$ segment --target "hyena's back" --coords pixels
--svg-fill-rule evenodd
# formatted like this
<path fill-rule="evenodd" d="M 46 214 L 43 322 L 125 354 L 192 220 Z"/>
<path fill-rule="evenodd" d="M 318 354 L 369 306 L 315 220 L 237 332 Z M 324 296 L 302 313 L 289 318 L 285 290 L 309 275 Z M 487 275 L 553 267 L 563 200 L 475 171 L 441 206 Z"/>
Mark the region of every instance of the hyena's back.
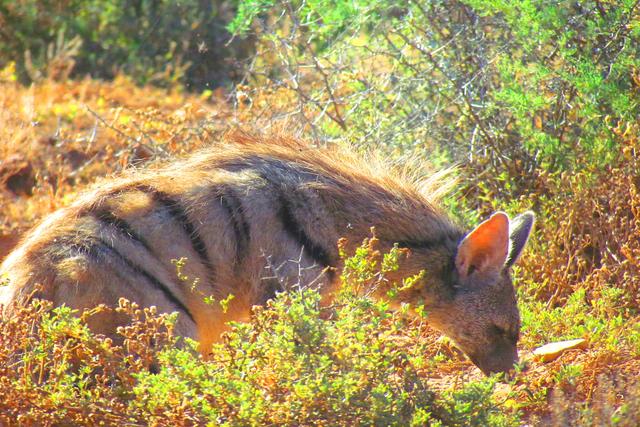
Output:
<path fill-rule="evenodd" d="M 161 312 L 181 312 L 176 329 L 179 334 L 199 339 L 206 345 L 217 338 L 226 320 L 246 318 L 252 305 L 264 303 L 278 291 L 299 281 L 326 287 L 332 283 L 339 263 L 336 245 L 339 236 L 351 236 L 355 242 L 367 235 L 369 226 L 378 225 L 384 234 L 389 217 L 393 215 L 394 241 L 427 239 L 439 234 L 456 233 L 447 220 L 435 213 L 427 200 L 403 182 L 383 173 L 376 179 L 372 166 L 333 152 L 305 148 L 295 143 L 264 144 L 259 141 L 239 141 L 234 144 L 218 146 L 166 168 L 148 172 L 137 172 L 106 184 L 44 220 L 3 263 L 1 271 L 9 278 L 9 286 L 2 289 L 0 303 L 23 302 L 33 294 L 80 310 L 103 303 L 113 307 L 121 296 L 145 306 L 156 305 Z M 95 317 L 92 328 L 111 335 L 122 321 L 112 312 Z M 205 296 L 220 300 L 234 294 L 228 314 L 222 314 L 219 304 L 205 304 Z M 187 258 L 182 272 L 189 280 L 179 280 L 173 259 Z"/>

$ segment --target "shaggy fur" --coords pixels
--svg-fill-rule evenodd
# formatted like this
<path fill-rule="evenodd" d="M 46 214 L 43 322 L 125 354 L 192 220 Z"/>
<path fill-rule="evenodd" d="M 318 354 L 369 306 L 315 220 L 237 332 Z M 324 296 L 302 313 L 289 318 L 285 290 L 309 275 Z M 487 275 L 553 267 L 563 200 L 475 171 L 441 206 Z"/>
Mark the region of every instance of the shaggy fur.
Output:
<path fill-rule="evenodd" d="M 113 306 L 121 296 L 145 306 L 156 306 L 162 312 L 181 312 L 176 328 L 179 334 L 199 340 L 204 351 L 217 340 L 229 320 L 246 320 L 253 305 L 266 303 L 276 292 L 286 290 L 298 283 L 311 283 L 329 295 L 341 268 L 336 242 L 344 235 L 353 245 L 362 242 L 373 225 L 384 248 L 397 243 L 412 250 L 401 276 L 427 271 L 424 283 L 404 296 L 409 301 L 424 302 L 434 326 L 450 336 L 486 372 L 508 369 L 514 360 L 519 322 L 514 290 L 509 278 L 508 267 L 516 259 L 527 238 L 522 232 L 510 255 L 510 262 L 498 271 L 462 281 L 453 262 L 460 242 L 466 234 L 434 206 L 446 187 L 439 179 L 423 180 L 410 173 L 393 172 L 385 163 L 371 156 L 365 160 L 343 150 L 313 148 L 285 137 L 265 139 L 238 133 L 219 144 L 161 168 L 131 172 L 126 176 L 101 183 L 68 207 L 53 213 L 31 232 L 3 263 L 0 272 L 9 278 L 9 286 L 0 290 L 0 303 L 25 302 L 39 287 L 36 296 L 81 310 L 102 303 Z M 95 317 L 90 327 L 111 336 L 123 320 L 111 311 Z M 218 304 L 205 304 L 203 295 L 223 300 L 229 294 L 235 295 L 226 314 Z M 179 280 L 172 259 L 188 258 L 183 273 L 190 281 Z"/>

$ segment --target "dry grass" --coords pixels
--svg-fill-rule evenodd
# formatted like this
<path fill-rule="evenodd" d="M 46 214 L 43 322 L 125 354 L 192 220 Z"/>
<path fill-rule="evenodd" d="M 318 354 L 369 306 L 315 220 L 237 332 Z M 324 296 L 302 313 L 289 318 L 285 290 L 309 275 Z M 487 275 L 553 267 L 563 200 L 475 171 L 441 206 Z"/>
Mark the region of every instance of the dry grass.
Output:
<path fill-rule="evenodd" d="M 97 178 L 110 175 L 128 167 L 137 166 L 171 154 L 187 152 L 230 127 L 230 111 L 226 106 L 223 93 L 213 93 L 198 97 L 173 91 L 137 87 L 125 78 L 119 78 L 109 83 L 88 80 L 64 83 L 50 81 L 27 88 L 11 83 L 0 83 L 0 196 L 0 258 L 14 243 L 16 237 L 46 214 L 66 204 L 72 194 Z"/>

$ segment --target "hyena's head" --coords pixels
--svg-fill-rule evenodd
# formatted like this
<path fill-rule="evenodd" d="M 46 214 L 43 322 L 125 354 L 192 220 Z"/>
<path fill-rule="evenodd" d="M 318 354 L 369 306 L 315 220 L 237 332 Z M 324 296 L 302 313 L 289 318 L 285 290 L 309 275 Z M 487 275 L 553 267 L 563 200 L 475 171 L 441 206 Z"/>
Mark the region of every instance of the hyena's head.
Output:
<path fill-rule="evenodd" d="M 520 327 L 520 318 L 510 273 L 511 267 L 519 257 L 526 243 L 534 222 L 534 215 L 528 211 L 510 221 L 506 214 L 498 212 L 477 227 L 447 252 L 450 260 L 440 273 L 435 296 L 428 282 L 421 291 L 427 301 L 428 319 L 431 324 L 453 340 L 485 374 L 509 371 L 518 360 L 517 345 Z"/>

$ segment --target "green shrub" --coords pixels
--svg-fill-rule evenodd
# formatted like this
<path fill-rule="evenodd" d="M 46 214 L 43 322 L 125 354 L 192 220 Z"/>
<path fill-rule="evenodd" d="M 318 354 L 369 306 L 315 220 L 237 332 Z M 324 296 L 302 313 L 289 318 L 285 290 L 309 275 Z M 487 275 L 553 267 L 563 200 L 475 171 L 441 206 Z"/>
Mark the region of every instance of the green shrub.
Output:
<path fill-rule="evenodd" d="M 255 308 L 251 324 L 236 324 L 220 344 L 214 344 L 209 360 L 203 360 L 195 351 L 196 344 L 189 341 L 178 347 L 171 333 L 175 318 L 166 315 L 158 316 L 151 310 L 141 311 L 134 305 L 122 301 L 118 310 L 132 318 L 132 324 L 119 330 L 125 341 L 121 347 L 90 332 L 84 322 L 63 306 L 52 311 L 50 305 L 38 302 L 22 311 L 17 319 L 0 321 L 3 346 L 0 350 L 0 421 L 17 420 L 25 424 L 60 423 L 93 424 L 100 422 L 163 425 L 375 425 L 418 426 L 517 425 L 517 416 L 496 403 L 493 396 L 494 379 L 475 382 L 439 395 L 429 389 L 423 343 L 411 334 L 412 329 L 402 312 L 390 312 L 386 302 L 375 301 L 355 291 L 365 280 L 373 285 L 384 278 L 384 269 L 393 267 L 395 255 L 387 255 L 377 271 L 371 269 L 373 259 L 367 245 L 347 262 L 350 266 L 344 277 L 358 278 L 359 284 L 346 283 L 330 307 L 321 305 L 321 295 L 315 290 L 303 289 L 282 293 L 266 307 Z"/>
<path fill-rule="evenodd" d="M 384 0 L 292 2 L 291 1 L 240 1 L 239 12 L 231 28 L 236 31 L 245 30 L 250 22 L 259 22 L 259 60 L 250 71 L 257 88 L 269 82 L 273 88 L 290 92 L 301 104 L 291 103 L 289 113 L 295 114 L 321 138 L 344 137 L 362 146 L 384 146 L 398 158 L 412 153 L 466 163 L 474 184 L 468 189 L 472 198 L 479 199 L 483 194 L 474 178 L 480 172 L 496 178 L 490 189 L 499 196 L 519 195 L 534 186 L 541 171 L 578 170 L 587 162 L 601 167 L 615 158 L 619 141 L 611 128 L 634 119 L 640 99 L 638 68 L 640 64 L 640 18 L 635 2 L 620 0 L 605 2 L 520 0 L 512 2 L 439 0 L 410 2 L 403 5 Z"/>

